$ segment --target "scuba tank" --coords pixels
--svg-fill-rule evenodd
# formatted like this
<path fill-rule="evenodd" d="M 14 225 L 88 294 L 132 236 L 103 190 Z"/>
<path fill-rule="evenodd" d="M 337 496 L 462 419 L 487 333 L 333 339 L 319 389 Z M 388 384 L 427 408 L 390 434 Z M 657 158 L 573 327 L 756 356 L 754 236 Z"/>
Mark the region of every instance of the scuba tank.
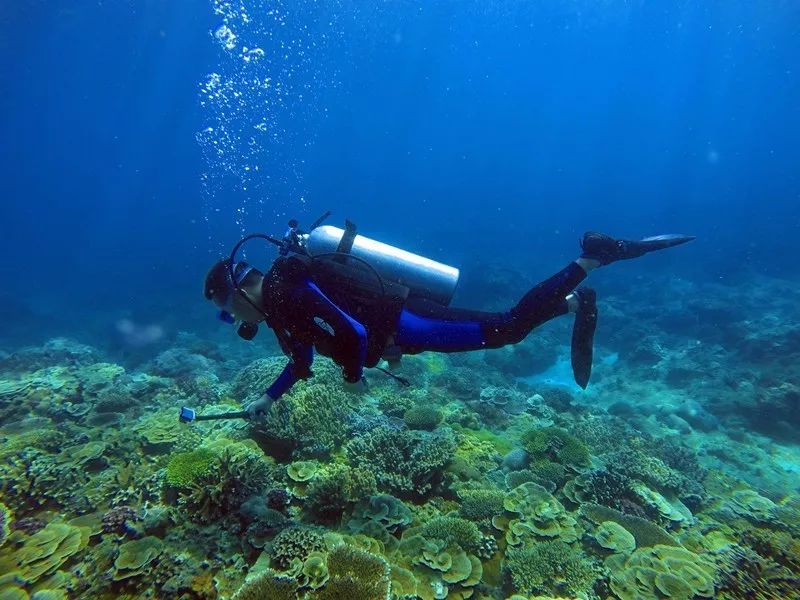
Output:
<path fill-rule="evenodd" d="M 318 226 L 302 236 L 302 244 L 309 256 L 314 257 L 325 255 L 340 256 L 348 255 L 369 264 L 384 281 L 407 287 L 409 297 L 425 298 L 446 306 L 451 302 L 459 279 L 459 269 L 450 266 L 355 233 L 355 227 L 348 221 L 346 230 L 328 225 Z"/>

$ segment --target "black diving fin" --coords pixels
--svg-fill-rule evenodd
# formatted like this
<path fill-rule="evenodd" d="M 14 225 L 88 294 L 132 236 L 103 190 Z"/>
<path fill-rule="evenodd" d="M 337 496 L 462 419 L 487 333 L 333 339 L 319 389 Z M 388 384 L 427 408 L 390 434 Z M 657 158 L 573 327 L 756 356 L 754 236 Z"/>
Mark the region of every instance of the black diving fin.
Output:
<path fill-rule="evenodd" d="M 575 381 L 583 390 L 587 387 L 591 373 L 593 356 L 593 342 L 597 321 L 596 292 L 590 288 L 582 288 L 576 291 L 579 301 L 579 306 L 576 312 L 571 341 L 571 363 Z"/>
<path fill-rule="evenodd" d="M 636 258 L 648 253 L 680 245 L 694 240 L 695 236 L 676 234 L 667 234 L 649 237 L 639 240 L 618 240 L 602 233 L 592 232 L 586 232 L 581 242 L 582 257 L 598 260 L 603 266 L 616 261 Z"/>
<path fill-rule="evenodd" d="M 642 239 L 634 243 L 642 244 L 646 252 L 650 252 L 672 247 L 686 243 L 696 239 L 696 236 L 692 236 L 679 234 L 662 234 L 664 235 L 653 236 Z"/>

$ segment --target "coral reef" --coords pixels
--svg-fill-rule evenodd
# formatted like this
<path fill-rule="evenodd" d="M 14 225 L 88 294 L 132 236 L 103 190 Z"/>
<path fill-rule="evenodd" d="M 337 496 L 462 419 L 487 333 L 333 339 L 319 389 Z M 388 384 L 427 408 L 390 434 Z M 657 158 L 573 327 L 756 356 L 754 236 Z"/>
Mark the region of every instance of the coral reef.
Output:
<path fill-rule="evenodd" d="M 361 397 L 342 391 L 338 368 L 323 357 L 314 362 L 314 379 L 300 382 L 274 406 L 263 426 L 241 421 L 178 422 L 176 408 L 183 404 L 211 413 L 229 411 L 257 398 L 287 363 L 282 355 L 252 361 L 256 351 L 183 334 L 123 364 L 102 351 L 62 339 L 0 356 L 0 596 L 11 598 L 215 600 L 432 599 L 539 599 L 794 598 L 800 585 L 800 502 L 796 481 L 800 462 L 791 407 L 800 383 L 790 370 L 800 357 L 800 338 L 791 333 L 800 296 L 792 287 L 775 287 L 788 299 L 779 320 L 760 316 L 693 329 L 680 309 L 654 316 L 638 301 L 619 296 L 603 311 L 607 336 L 600 339 L 592 385 L 578 394 L 538 376 L 518 380 L 510 374 L 555 364 L 559 351 L 549 346 L 539 358 L 529 354 L 549 333 L 532 346 L 464 355 L 423 355 L 404 358 L 401 374 L 414 377 L 411 388 L 368 375 L 370 390 Z M 636 284 L 640 294 L 697 294 L 701 289 L 646 284 L 646 278 Z M 718 301 L 691 301 L 697 314 L 730 315 Z"/>

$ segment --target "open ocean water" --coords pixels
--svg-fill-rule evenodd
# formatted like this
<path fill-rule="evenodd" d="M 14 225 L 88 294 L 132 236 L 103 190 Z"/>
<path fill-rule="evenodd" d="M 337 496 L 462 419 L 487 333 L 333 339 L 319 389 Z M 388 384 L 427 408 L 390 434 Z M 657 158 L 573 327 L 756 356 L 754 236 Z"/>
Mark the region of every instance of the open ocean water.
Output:
<path fill-rule="evenodd" d="M 112 599 L 261 600 L 800 599 L 800 4 L 790 0 L 509 0 L 501 3 L 472 0 L 32 0 L 6 2 L 0 13 L 0 175 L 0 600 Z M 327 226 L 355 222 L 359 234 L 461 269 L 452 307 L 506 312 L 532 287 L 576 259 L 584 230 L 627 239 L 674 233 L 697 236 L 691 243 L 591 272 L 598 308 L 592 377 L 586 390 L 576 385 L 570 360 L 574 316 L 565 314 L 536 328 L 523 342 L 496 349 L 451 353 L 424 352 L 366 369 L 366 389 L 351 390 L 334 361 L 318 355 L 311 378 L 297 383 L 259 421 L 240 418 L 180 422 L 181 406 L 204 416 L 240 411 L 262 396 L 288 362 L 265 324 L 252 342 L 240 338 L 202 295 L 207 269 L 248 232 L 282 237 L 291 218 L 307 229 L 328 210 Z M 264 273 L 279 254 L 275 245 L 254 239 L 238 255 Z"/>

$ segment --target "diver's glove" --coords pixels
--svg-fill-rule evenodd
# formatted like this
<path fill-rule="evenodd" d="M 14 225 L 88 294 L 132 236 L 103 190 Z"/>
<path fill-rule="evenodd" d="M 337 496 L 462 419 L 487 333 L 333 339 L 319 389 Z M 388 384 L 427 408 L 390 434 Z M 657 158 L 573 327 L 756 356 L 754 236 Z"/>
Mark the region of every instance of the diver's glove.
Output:
<path fill-rule="evenodd" d="M 362 376 L 360 379 L 353 382 L 345 380 L 343 383 L 344 388 L 348 393 L 361 394 L 366 392 L 368 388 L 367 383 L 365 377 Z"/>
<path fill-rule="evenodd" d="M 255 421 L 263 421 L 266 417 L 274 401 L 266 392 L 263 396 L 246 407 L 246 411 L 249 419 Z"/>
<path fill-rule="evenodd" d="M 618 240 L 602 233 L 592 232 L 586 232 L 581 240 L 582 258 L 596 260 L 602 265 L 607 265 L 615 261 L 636 258 L 647 253 L 679 245 L 694 240 L 696 236 L 691 236 L 675 234 L 668 234 L 650 237 L 639 240 Z"/>

